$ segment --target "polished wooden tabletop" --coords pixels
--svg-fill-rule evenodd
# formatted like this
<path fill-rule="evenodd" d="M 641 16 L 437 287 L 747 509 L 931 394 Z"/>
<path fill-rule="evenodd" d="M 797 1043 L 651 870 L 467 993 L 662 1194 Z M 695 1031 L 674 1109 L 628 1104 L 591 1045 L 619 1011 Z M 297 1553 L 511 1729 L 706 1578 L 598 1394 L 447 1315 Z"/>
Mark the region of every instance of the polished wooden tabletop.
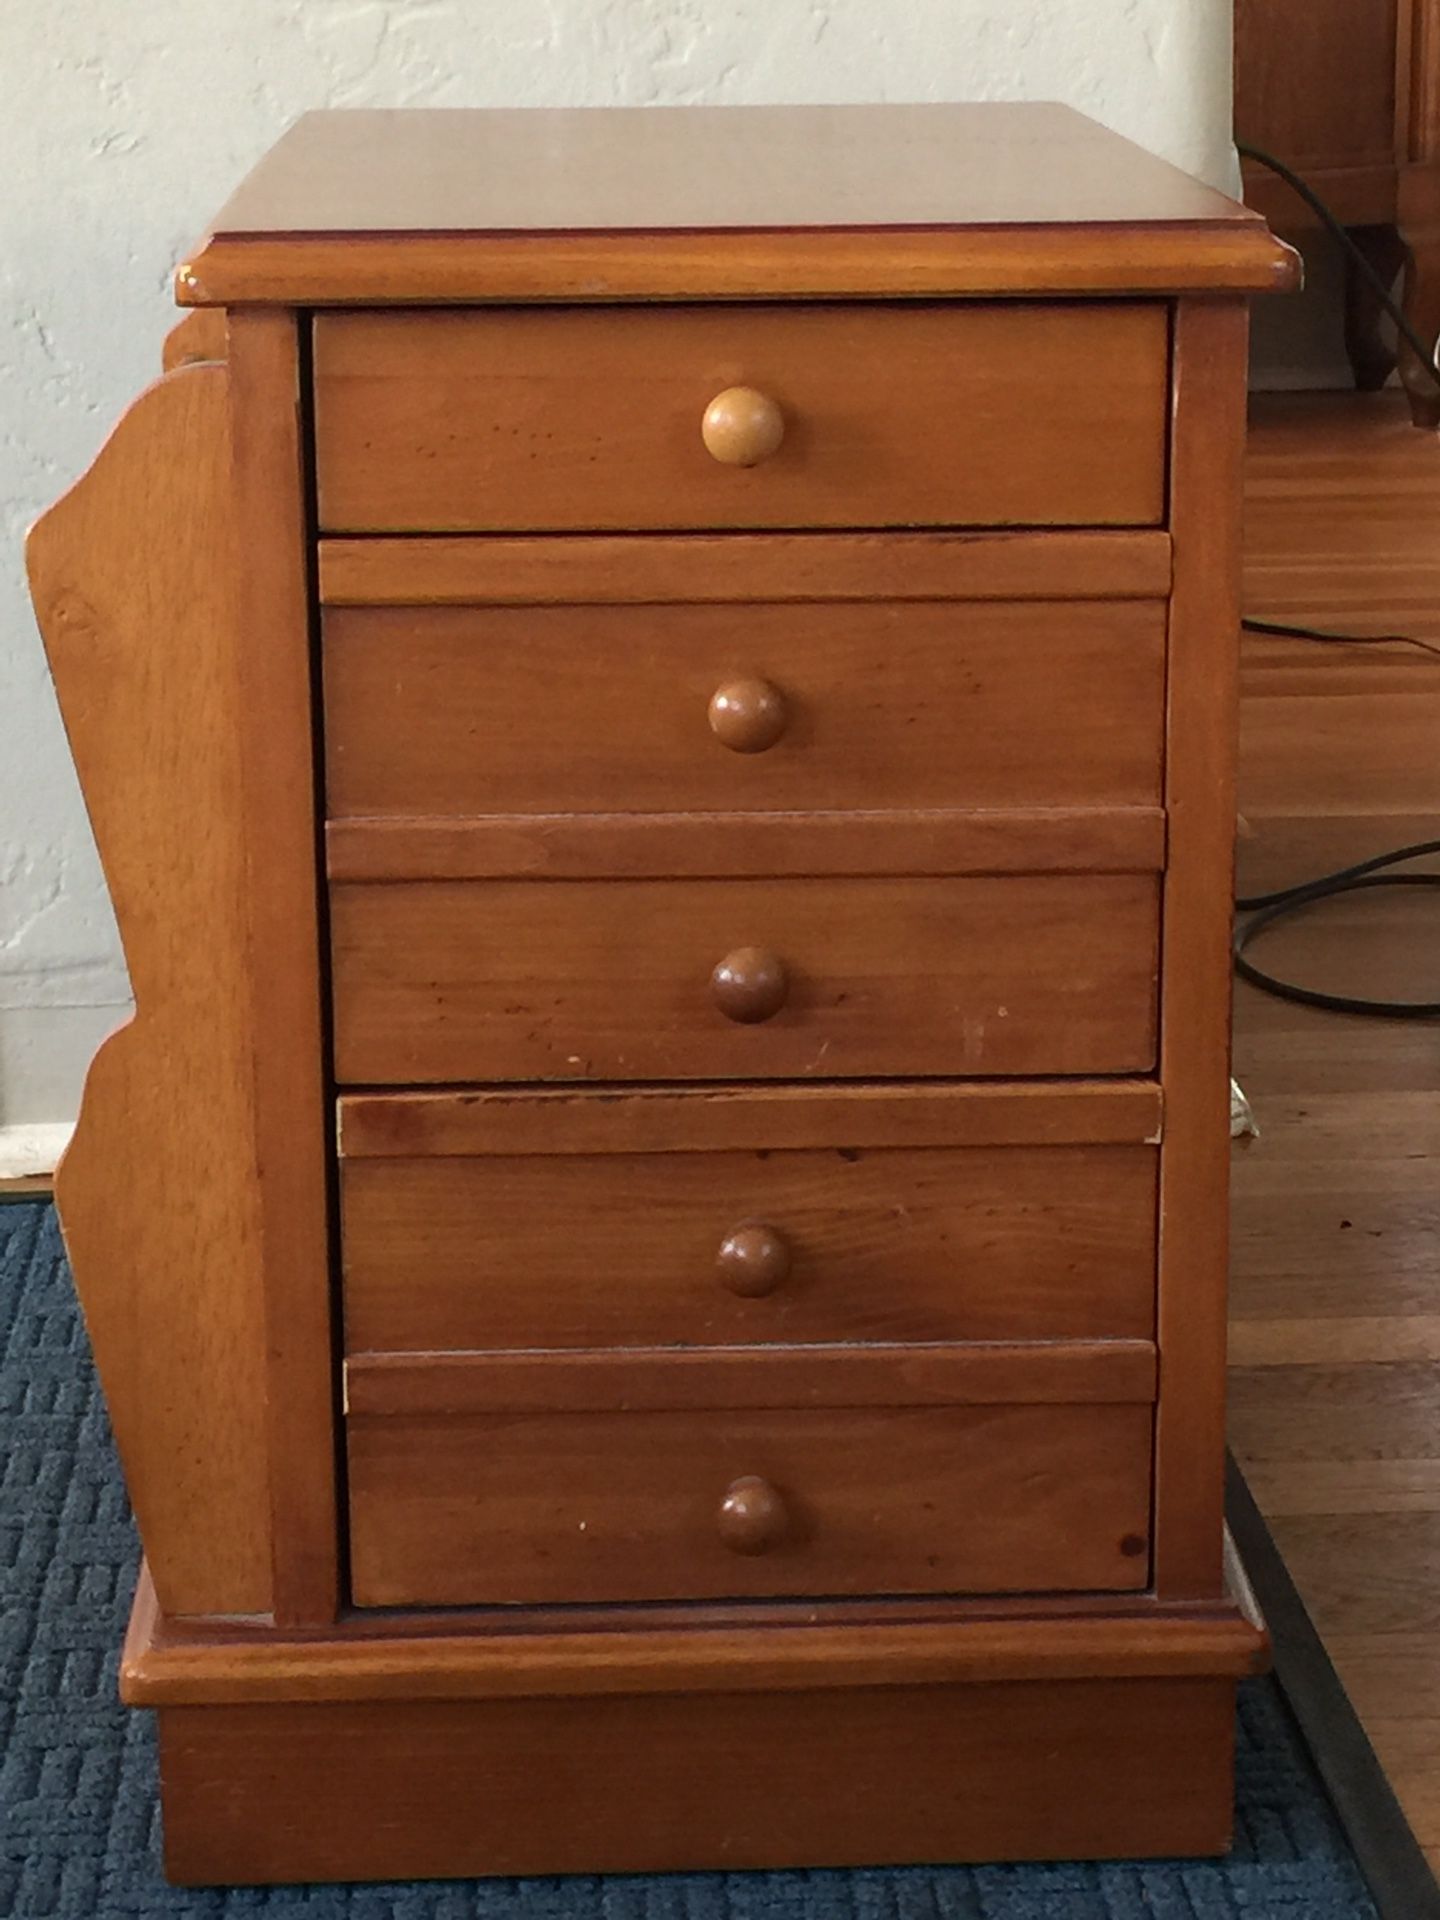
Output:
<path fill-rule="evenodd" d="M 209 240 L 179 274 L 181 302 L 557 297 L 584 298 L 866 293 L 883 278 L 890 292 L 1137 291 L 1204 286 L 1271 288 L 1288 282 L 1294 262 L 1253 213 L 1074 111 L 1055 104 L 973 104 L 607 109 L 348 110 L 308 113 L 282 137 L 217 216 Z"/>

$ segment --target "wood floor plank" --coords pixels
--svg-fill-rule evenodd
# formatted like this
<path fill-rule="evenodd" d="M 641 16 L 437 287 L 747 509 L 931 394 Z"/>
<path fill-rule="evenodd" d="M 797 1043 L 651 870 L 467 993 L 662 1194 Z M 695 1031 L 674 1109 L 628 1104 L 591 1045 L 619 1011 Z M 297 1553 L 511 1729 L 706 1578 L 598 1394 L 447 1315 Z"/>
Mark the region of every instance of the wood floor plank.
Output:
<path fill-rule="evenodd" d="M 1440 1561 L 1440 1513 L 1371 1513 L 1367 1514 L 1270 1516 L 1273 1535 L 1322 1637 L 1346 1632 L 1423 1634 L 1431 1645 L 1426 1664 L 1434 1663 L 1440 1639 L 1440 1587 L 1433 1576 Z M 1402 1696 L 1386 1703 L 1386 1711 L 1403 1718 L 1409 1715 L 1409 1701 Z"/>
<path fill-rule="evenodd" d="M 1400 1799 L 1417 1839 L 1426 1847 L 1440 1847 L 1440 1718 L 1424 1719 L 1410 1718 L 1376 1718 L 1367 1730 L 1377 1754 Z"/>
<path fill-rule="evenodd" d="M 1327 1649 L 1343 1680 L 1353 1705 L 1366 1723 L 1398 1718 L 1398 1703 L 1403 1702 L 1409 1717 L 1421 1722 L 1440 1722 L 1440 1662 L 1434 1661 L 1432 1641 L 1424 1633 L 1339 1631 L 1328 1636 Z"/>
<path fill-rule="evenodd" d="M 1247 1478 L 1253 1497 L 1270 1518 L 1312 1514 L 1342 1515 L 1405 1512 L 1440 1512 L 1440 1455 L 1410 1459 L 1252 1462 Z M 1440 1666 L 1437 1662 L 1436 1685 L 1440 1691 Z"/>
<path fill-rule="evenodd" d="M 1440 1361 L 1440 1315 L 1304 1317 L 1289 1317 L 1232 1321 L 1229 1351 L 1232 1366 L 1255 1368 L 1317 1364 L 1378 1363 L 1407 1360 Z"/>
<path fill-rule="evenodd" d="M 1400 1362 L 1379 1366 L 1370 1364 L 1233 1368 L 1230 1377 L 1230 1434 L 1243 1465 L 1248 1461 L 1414 1458 L 1428 1455 L 1440 1433 L 1440 1368 L 1426 1362 Z"/>
<path fill-rule="evenodd" d="M 1238 1156 L 1234 1176 L 1239 1191 L 1330 1191 L 1337 1174 L 1357 1177 L 1361 1168 L 1371 1191 L 1389 1193 L 1432 1190 L 1435 1159 L 1440 1148 L 1440 1110 L 1432 1088 L 1313 1094 L 1298 1092 L 1270 1095 L 1246 1068 L 1247 1054 L 1237 1040 L 1236 1063 L 1258 1117 L 1265 1150 Z"/>
<path fill-rule="evenodd" d="M 1231 1439 L 1252 1491 L 1423 1846 L 1440 1866 L 1440 1027 L 1327 1013 L 1283 1002 L 1237 982 L 1234 1069 L 1252 1102 L 1261 1134 L 1233 1158 Z M 1440 662 L 1405 647 L 1341 648 L 1247 635 L 1242 648 L 1239 891 L 1261 893 L 1410 842 L 1440 838 Z M 1398 395 L 1272 395 L 1256 402 L 1247 471 L 1246 604 L 1250 613 L 1363 632 L 1403 631 L 1440 641 L 1440 442 L 1409 427 Z M 1332 990 L 1440 998 L 1440 899 L 1432 889 L 1355 894 L 1305 914 L 1257 942 L 1254 958 L 1277 973 Z"/>
<path fill-rule="evenodd" d="M 1435 1249 L 1440 1243 L 1440 1195 L 1423 1187 L 1375 1190 L 1358 1177 L 1338 1176 L 1330 1188 L 1293 1193 L 1265 1186 L 1236 1192 L 1233 1202 L 1232 1318 L 1236 1320 L 1429 1315 L 1437 1305 Z"/>

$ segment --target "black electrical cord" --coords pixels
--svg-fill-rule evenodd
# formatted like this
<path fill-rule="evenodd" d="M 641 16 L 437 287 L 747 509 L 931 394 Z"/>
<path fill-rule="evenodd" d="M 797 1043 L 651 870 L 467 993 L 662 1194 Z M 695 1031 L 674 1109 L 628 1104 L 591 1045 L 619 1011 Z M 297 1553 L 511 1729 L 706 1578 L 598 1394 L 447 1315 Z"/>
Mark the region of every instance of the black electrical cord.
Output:
<path fill-rule="evenodd" d="M 1255 936 L 1279 918 L 1346 893 L 1384 886 L 1440 886 L 1440 873 L 1392 873 L 1381 871 L 1415 859 L 1440 854 L 1440 839 L 1407 846 L 1289 888 L 1237 899 L 1237 909 L 1251 916 L 1236 930 L 1233 946 L 1235 971 L 1243 978 L 1280 998 L 1329 1010 L 1404 1019 L 1440 1017 L 1440 1001 L 1393 1001 L 1326 993 L 1281 980 L 1259 969 L 1246 956 L 1246 949 Z"/>
<path fill-rule="evenodd" d="M 1394 644 L 1414 647 L 1440 658 L 1440 646 L 1414 636 L 1399 633 L 1367 634 L 1336 633 L 1328 630 L 1258 618 L 1244 617 L 1241 624 L 1246 630 L 1263 634 L 1304 639 L 1308 641 L 1340 645 Z"/>
<path fill-rule="evenodd" d="M 1440 852 L 1440 839 L 1406 846 L 1288 888 L 1236 899 L 1237 911 L 1250 917 L 1236 927 L 1233 943 L 1234 968 L 1241 977 L 1277 997 L 1317 1008 L 1397 1019 L 1440 1018 L 1440 1001 L 1395 1001 L 1326 993 L 1268 975 L 1245 956 L 1252 939 L 1279 919 L 1343 894 L 1384 886 L 1440 886 L 1440 873 L 1393 873 L 1384 870 Z M 1426 346 L 1367 257 L 1318 193 L 1292 168 L 1264 150 L 1237 141 L 1238 153 L 1277 174 L 1307 203 L 1362 274 L 1383 307 L 1439 388 L 1440 376 L 1433 347 Z M 1247 616 L 1241 623 L 1249 631 L 1329 644 L 1406 644 L 1440 657 L 1440 647 L 1414 636 L 1402 634 L 1355 635 Z"/>

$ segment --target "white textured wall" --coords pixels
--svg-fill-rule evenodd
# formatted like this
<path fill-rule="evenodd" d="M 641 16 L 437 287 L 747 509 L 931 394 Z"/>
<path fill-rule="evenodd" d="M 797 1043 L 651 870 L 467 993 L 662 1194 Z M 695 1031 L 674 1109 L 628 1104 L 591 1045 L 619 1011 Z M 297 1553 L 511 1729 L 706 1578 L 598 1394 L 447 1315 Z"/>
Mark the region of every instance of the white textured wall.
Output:
<path fill-rule="evenodd" d="M 25 526 L 86 465 L 118 411 L 156 369 L 159 341 L 170 320 L 169 273 L 239 177 L 290 119 L 315 106 L 1063 99 L 1218 184 L 1230 183 L 1230 0 L 615 0 L 113 0 L 11 1 L 0 16 L 0 607 L 0 887 L 0 1125 L 70 1118 L 84 1060 L 127 1002 L 123 966 L 22 583 L 19 547 Z"/>

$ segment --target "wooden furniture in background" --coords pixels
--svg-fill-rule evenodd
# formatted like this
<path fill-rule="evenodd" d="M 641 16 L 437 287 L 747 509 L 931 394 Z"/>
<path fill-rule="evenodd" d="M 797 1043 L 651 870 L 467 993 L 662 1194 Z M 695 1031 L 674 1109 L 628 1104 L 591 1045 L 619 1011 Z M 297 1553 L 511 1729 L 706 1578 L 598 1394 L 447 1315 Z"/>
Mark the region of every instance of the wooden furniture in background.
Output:
<path fill-rule="evenodd" d="M 1235 0 L 1235 125 L 1237 138 L 1271 153 L 1304 176 L 1336 213 L 1384 280 L 1402 272 L 1404 310 L 1422 339 L 1433 344 L 1440 335 L 1440 0 Z M 1381 307 L 1362 278 L 1350 266 L 1347 270 L 1346 344 L 1358 388 L 1382 387 L 1397 364 L 1397 347 L 1386 342 Z M 1245 197 L 1281 232 L 1314 227 L 1315 215 L 1286 183 L 1256 163 L 1245 163 Z M 1398 362 L 1415 423 L 1430 428 L 1440 427 L 1440 390 L 1406 342 L 1398 343 Z"/>
<path fill-rule="evenodd" d="M 297 1879 L 1217 1851 L 1228 1839 L 1234 1680 L 1263 1659 L 1264 1637 L 1223 1554 L 1224 1207 L 1236 536 L 1247 293 L 1289 283 L 1294 261 L 1255 217 L 1063 110 L 1000 107 L 314 116 L 280 144 L 178 279 L 183 299 L 226 318 L 173 337 L 169 372 L 33 539 L 35 597 L 122 920 L 141 1010 L 98 1059 L 59 1200 L 148 1555 L 122 1675 L 127 1699 L 159 1709 L 168 1870 L 181 1881 Z"/>

